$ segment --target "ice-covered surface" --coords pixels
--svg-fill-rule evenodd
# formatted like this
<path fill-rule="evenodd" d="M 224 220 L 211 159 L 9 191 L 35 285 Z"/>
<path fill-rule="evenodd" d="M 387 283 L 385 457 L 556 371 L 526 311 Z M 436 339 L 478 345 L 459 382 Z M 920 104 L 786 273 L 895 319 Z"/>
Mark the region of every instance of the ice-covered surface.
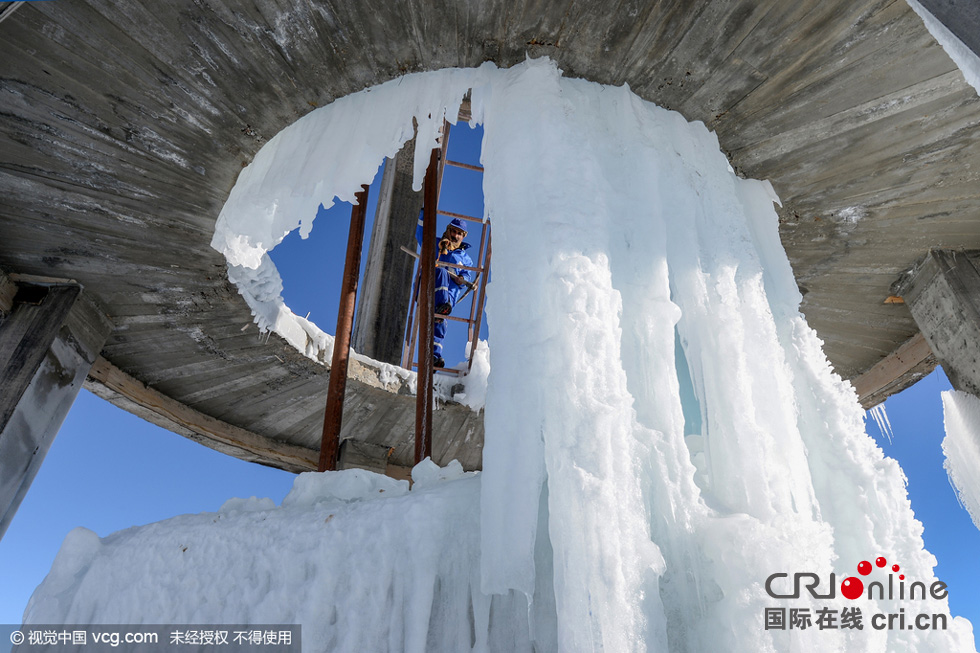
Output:
<path fill-rule="evenodd" d="M 310 507 L 322 502 L 335 503 L 339 501 L 347 502 L 377 498 L 382 498 L 401 495 L 409 492 L 409 485 L 407 481 L 398 480 L 358 469 L 352 469 L 329 474 L 322 474 L 311 472 L 300 474 L 295 481 L 293 487 L 282 502 L 282 507 L 297 508 Z"/>
<path fill-rule="evenodd" d="M 943 48 L 963 74 L 966 81 L 976 89 L 980 96 L 980 58 L 945 26 L 937 19 L 916 0 L 905 0 L 908 4 L 922 19 L 927 29 Z"/>
<path fill-rule="evenodd" d="M 471 366 L 469 372 L 462 378 L 463 390 L 453 395 L 453 400 L 469 407 L 475 411 L 484 408 L 490 370 L 490 353 L 488 341 L 479 340 L 475 349 Z M 471 343 L 467 343 L 467 352 Z"/>
<path fill-rule="evenodd" d="M 27 613 L 31 620 L 303 621 L 318 650 L 527 650 L 533 639 L 539 651 L 974 651 L 970 622 L 952 618 L 944 631 L 874 629 L 869 622 L 873 613 L 948 613 L 946 600 L 850 599 L 772 599 L 763 588 L 771 573 L 815 572 L 822 586 L 855 574 L 859 562 L 881 556 L 900 566 L 908 581 L 932 582 L 935 560 L 924 547 L 907 498 L 902 471 L 867 437 L 854 391 L 832 372 L 816 336 L 799 313 L 800 295 L 779 239 L 769 183 L 737 179 L 709 130 L 620 89 L 566 78 L 545 58 L 504 70 L 445 71 L 404 78 L 399 91 L 360 95 L 361 111 L 347 101 L 330 120 L 347 125 L 335 134 L 357 134 L 360 115 L 375 115 L 379 132 L 392 133 L 367 98 L 437 117 L 471 87 L 474 118 L 484 124 L 485 204 L 494 224 L 494 277 L 486 292 L 494 361 L 487 382 L 484 472 L 472 478 L 423 466 L 417 490 L 401 495 L 368 481 L 313 475 L 297 482 L 299 504 L 262 511 L 256 500 L 232 505 L 218 516 L 185 517 L 96 540 L 84 533 L 71 536 Z M 765 609 L 861 608 L 863 629 L 765 629 Z M 294 144 L 307 160 L 316 140 L 318 160 L 339 159 L 352 142 L 310 135 Z M 332 191 L 345 198 L 374 173 L 366 168 Z M 269 197 L 251 197 L 255 207 L 279 206 L 284 187 L 269 185 Z M 390 151 L 383 140 L 362 156 L 373 161 Z M 268 243 L 257 229 L 250 246 Z M 102 588 L 124 587 L 121 599 Z M 275 223 L 275 211 L 258 211 Z"/>
<path fill-rule="evenodd" d="M 121 531 L 103 539 L 83 527 L 69 533 L 46 580 L 31 599 L 24 617 L 34 623 L 146 623 L 189 624 L 243 622 L 247 623 L 302 623 L 303 651 L 447 651 L 489 650 L 530 652 L 526 598 L 517 595 L 486 597 L 479 591 L 479 479 L 452 466 L 441 470 L 427 460 L 416 469 L 418 480 L 410 495 L 406 483 L 358 470 L 298 476 L 293 490 L 277 509 L 269 498 L 227 502 L 219 512 L 181 516 L 151 525 Z"/>
<path fill-rule="evenodd" d="M 885 436 L 890 444 L 893 438 L 893 431 L 883 402 L 866 411 L 866 421 L 869 416 L 874 421 L 881 434 Z"/>
<path fill-rule="evenodd" d="M 942 446 L 945 457 L 944 466 L 961 503 L 969 513 L 975 525 L 980 529 L 980 466 L 980 399 L 968 393 L 957 391 L 944 391 L 942 395 L 946 436 L 943 441 Z"/>

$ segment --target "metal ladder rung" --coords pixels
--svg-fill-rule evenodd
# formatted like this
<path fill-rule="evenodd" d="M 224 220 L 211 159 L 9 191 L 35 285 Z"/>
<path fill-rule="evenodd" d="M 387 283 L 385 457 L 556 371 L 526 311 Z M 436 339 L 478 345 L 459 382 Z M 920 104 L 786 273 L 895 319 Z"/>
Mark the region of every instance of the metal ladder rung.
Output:
<path fill-rule="evenodd" d="M 480 172 L 484 172 L 484 167 L 451 160 L 446 159 L 446 165 L 447 165 Z"/>

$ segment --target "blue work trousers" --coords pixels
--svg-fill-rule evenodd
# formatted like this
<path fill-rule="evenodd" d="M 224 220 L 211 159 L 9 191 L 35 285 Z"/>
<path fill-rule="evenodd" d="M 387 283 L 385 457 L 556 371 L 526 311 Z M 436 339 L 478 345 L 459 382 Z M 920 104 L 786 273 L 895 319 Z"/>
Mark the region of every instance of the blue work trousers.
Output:
<path fill-rule="evenodd" d="M 435 299 L 434 306 L 438 307 L 444 303 L 454 307 L 461 288 L 452 281 L 446 268 L 437 267 L 435 271 Z M 448 319 L 436 319 L 434 323 L 433 354 L 438 357 L 442 357 L 443 341 L 446 335 L 448 324 Z"/>

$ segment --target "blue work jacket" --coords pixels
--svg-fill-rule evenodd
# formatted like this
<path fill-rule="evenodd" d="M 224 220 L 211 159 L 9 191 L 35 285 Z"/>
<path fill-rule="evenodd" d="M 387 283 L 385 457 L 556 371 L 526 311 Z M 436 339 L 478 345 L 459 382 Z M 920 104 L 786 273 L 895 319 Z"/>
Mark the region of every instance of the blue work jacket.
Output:
<path fill-rule="evenodd" d="M 439 266 L 436 271 L 437 283 L 436 281 L 437 291 L 444 287 L 451 297 L 451 304 L 455 305 L 466 290 L 466 286 L 455 283 L 450 276 L 445 275 L 445 286 L 442 286 L 440 270 L 448 270 L 469 282 L 473 282 L 476 274 L 471 270 L 459 268 L 447 268 Z M 438 254 L 438 242 L 436 246 L 437 250 L 436 256 L 438 261 L 471 267 L 475 267 L 471 258 L 467 252 L 471 245 L 464 241 L 457 249 L 451 250 L 444 254 Z M 422 224 L 418 224 L 416 232 L 416 238 L 421 247 L 422 241 Z"/>

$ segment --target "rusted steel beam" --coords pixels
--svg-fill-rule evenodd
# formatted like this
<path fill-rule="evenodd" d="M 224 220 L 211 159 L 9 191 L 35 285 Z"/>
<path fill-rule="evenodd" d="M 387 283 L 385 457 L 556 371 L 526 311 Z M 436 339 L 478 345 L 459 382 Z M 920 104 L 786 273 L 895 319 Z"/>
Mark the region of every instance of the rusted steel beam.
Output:
<path fill-rule="evenodd" d="M 474 171 L 483 172 L 484 168 L 481 166 L 479 166 L 451 160 L 447 160 L 446 165 L 452 166 L 460 168 Z"/>
<path fill-rule="evenodd" d="M 421 245 L 419 294 L 418 298 L 419 352 L 417 384 L 416 426 L 415 439 L 415 464 L 420 463 L 425 458 L 431 456 L 433 408 L 433 394 L 432 379 L 433 375 L 434 299 L 434 283 L 436 255 L 436 228 L 438 195 L 440 150 L 433 148 L 424 183 L 423 236 Z"/>
<path fill-rule="evenodd" d="M 437 214 L 449 217 L 457 218 L 468 221 L 472 222 L 483 223 L 483 219 L 472 216 L 467 215 L 443 210 L 439 210 Z"/>
<path fill-rule="evenodd" d="M 354 312 L 355 308 L 368 193 L 368 185 L 362 185 L 362 190 L 355 195 L 357 203 L 352 209 L 342 289 L 338 311 L 338 318 L 328 388 L 318 468 L 319 472 L 336 470 L 343 411 Z"/>
<path fill-rule="evenodd" d="M 453 269 L 463 269 L 478 272 L 482 272 L 482 267 L 475 267 L 467 266 L 453 262 L 440 261 L 436 261 L 435 266 Z M 418 259 L 419 255 L 404 246 L 400 246 L 400 249 L 414 258 Z"/>
<path fill-rule="evenodd" d="M 434 319 L 445 319 L 451 321 L 455 321 L 459 322 L 470 323 L 469 318 L 450 315 L 434 314 Z"/>

